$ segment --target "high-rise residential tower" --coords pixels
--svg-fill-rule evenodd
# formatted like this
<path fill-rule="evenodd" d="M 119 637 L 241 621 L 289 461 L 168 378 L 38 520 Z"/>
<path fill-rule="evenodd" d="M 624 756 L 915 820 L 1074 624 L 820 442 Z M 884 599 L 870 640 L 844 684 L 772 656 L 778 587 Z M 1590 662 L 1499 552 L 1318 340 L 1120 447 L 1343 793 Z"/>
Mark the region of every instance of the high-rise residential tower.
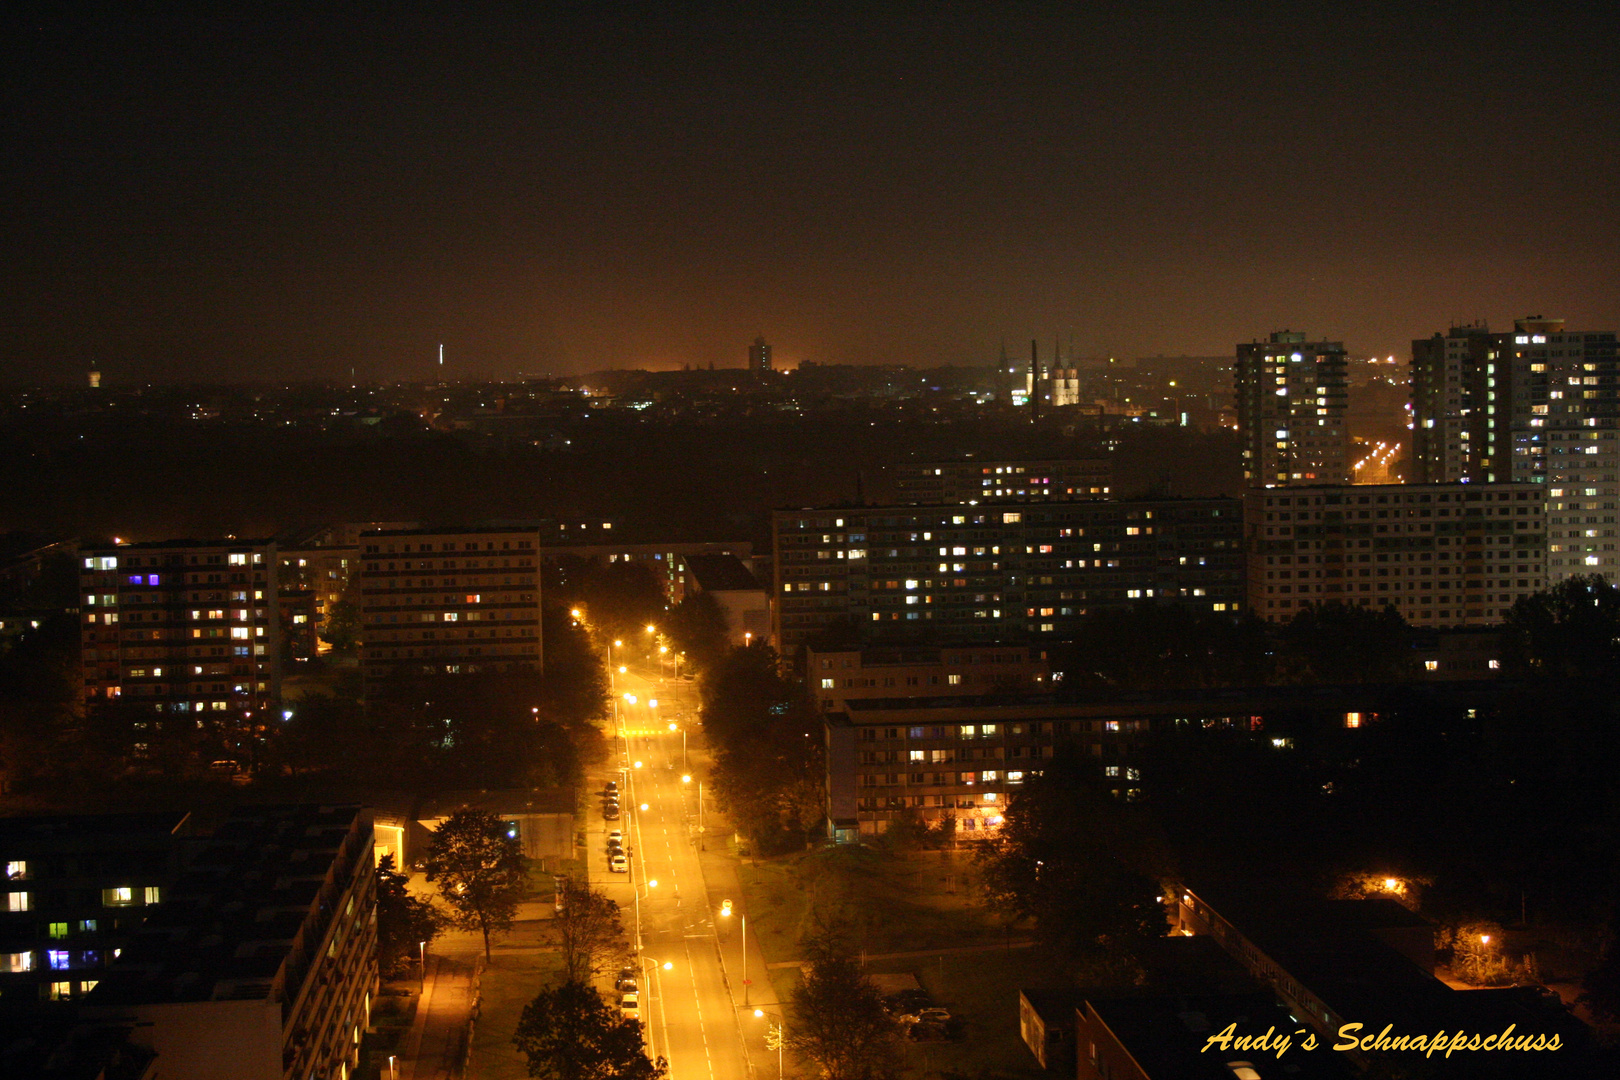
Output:
<path fill-rule="evenodd" d="M 1251 486 L 1264 487 L 1351 482 L 1347 417 L 1347 358 L 1342 342 L 1309 341 L 1303 332 L 1281 331 L 1272 333 L 1267 341 L 1238 344 L 1235 373 L 1238 426 L 1243 445 L 1245 479 Z"/>
<path fill-rule="evenodd" d="M 1517 319 L 1514 332 L 1490 334 L 1483 326 L 1461 328 L 1414 344 L 1412 366 L 1415 474 L 1418 481 L 1524 482 L 1546 484 L 1547 579 L 1554 583 L 1576 574 L 1596 573 L 1620 581 L 1620 554 L 1616 551 L 1620 496 L 1620 388 L 1616 382 L 1616 333 L 1565 331 L 1562 320 L 1537 318 Z"/>
<path fill-rule="evenodd" d="M 750 371 L 761 372 L 773 370 L 771 347 L 761 335 L 754 342 L 748 349 L 748 367 Z"/>

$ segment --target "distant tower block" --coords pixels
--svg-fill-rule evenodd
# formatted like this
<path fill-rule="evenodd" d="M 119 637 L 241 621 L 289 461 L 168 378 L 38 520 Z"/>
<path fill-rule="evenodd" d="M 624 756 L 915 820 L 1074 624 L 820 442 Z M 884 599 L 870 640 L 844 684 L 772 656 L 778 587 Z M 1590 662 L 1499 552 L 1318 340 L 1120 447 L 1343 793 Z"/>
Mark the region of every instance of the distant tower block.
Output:
<path fill-rule="evenodd" d="M 101 373 L 97 370 L 91 370 L 88 374 L 88 380 L 89 388 L 94 389 L 98 389 L 101 384 Z"/>
<path fill-rule="evenodd" d="M 759 372 L 773 370 L 772 361 L 771 347 L 761 335 L 749 348 L 748 355 L 748 370 Z"/>

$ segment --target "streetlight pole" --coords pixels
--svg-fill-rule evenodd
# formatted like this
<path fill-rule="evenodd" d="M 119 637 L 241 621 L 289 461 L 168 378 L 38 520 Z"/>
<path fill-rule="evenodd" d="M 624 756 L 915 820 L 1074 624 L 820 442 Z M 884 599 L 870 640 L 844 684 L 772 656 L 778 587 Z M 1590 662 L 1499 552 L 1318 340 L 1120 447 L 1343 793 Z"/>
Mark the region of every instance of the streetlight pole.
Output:
<path fill-rule="evenodd" d="M 419 943 L 419 996 L 425 992 L 425 940 Z"/>
<path fill-rule="evenodd" d="M 741 914 L 742 969 L 742 978 L 744 993 L 744 1005 L 748 1006 L 749 996 L 749 983 L 747 975 L 747 952 L 746 929 L 746 914 Z"/>

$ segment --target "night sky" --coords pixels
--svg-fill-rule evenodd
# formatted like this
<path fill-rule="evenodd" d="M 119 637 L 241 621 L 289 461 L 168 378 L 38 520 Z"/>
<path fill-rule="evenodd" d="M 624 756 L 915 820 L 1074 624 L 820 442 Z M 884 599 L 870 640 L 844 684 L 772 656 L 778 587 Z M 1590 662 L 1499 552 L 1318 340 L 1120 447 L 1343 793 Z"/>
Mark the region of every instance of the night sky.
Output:
<path fill-rule="evenodd" d="M 509 7 L 358 5 L 134 4 L 4 15 L 0 379 L 78 381 L 95 364 L 114 382 L 226 378 L 429 377 L 442 340 L 451 376 L 581 372 L 614 366 L 743 365 L 747 343 L 763 332 L 779 362 L 978 363 L 1060 337 L 1080 355 L 1231 354 L 1234 343 L 1286 326 L 1345 341 L 1352 350 L 1406 356 L 1410 340 L 1459 321 L 1560 314 L 1576 329 L 1620 327 L 1616 5 L 1262 4 L 767 5 L 689 10 L 538 2 Z"/>

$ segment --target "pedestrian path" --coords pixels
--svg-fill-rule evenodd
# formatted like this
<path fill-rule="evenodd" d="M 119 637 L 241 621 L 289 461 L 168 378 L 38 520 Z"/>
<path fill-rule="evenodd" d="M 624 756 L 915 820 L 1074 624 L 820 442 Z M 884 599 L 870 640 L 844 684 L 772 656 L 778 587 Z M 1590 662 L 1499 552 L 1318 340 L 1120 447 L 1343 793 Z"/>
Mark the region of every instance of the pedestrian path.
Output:
<path fill-rule="evenodd" d="M 442 955 L 435 953 L 428 956 L 423 990 L 412 1027 L 407 1037 L 400 1069 L 402 1080 L 449 1080 L 462 1076 L 467 1054 L 469 1026 L 476 997 L 475 989 L 479 956 L 475 954 Z"/>

